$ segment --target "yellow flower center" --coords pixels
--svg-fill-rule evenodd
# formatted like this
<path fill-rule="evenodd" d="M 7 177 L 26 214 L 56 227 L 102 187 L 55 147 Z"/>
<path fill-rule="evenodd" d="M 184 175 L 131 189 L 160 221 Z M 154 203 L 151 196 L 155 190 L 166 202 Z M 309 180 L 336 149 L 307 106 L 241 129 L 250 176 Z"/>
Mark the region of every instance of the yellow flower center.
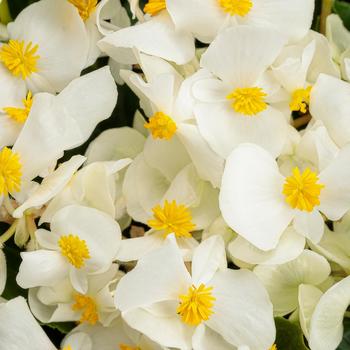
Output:
<path fill-rule="evenodd" d="M 276 344 L 273 344 L 271 348 L 268 350 L 277 350 L 277 348 Z"/>
<path fill-rule="evenodd" d="M 161 139 L 170 140 L 175 133 L 177 129 L 176 123 L 167 115 L 162 112 L 157 112 L 150 118 L 148 122 L 144 124 L 144 127 L 150 130 L 151 134 L 152 134 L 153 138 L 158 139 L 156 138 Z"/>
<path fill-rule="evenodd" d="M 310 85 L 308 88 L 304 89 L 298 89 L 294 91 L 292 95 L 292 99 L 290 103 L 290 109 L 291 111 L 302 112 L 300 113 L 305 114 L 308 112 L 308 108 L 310 103 L 310 95 L 312 87 Z"/>
<path fill-rule="evenodd" d="M 97 306 L 94 300 L 90 297 L 86 295 L 78 294 L 74 295 L 75 302 L 76 303 L 72 305 L 72 310 L 75 311 L 82 311 L 81 317 L 79 321 L 80 323 L 84 323 L 84 322 L 88 323 L 92 325 L 95 325 L 99 319 L 97 311 Z"/>
<path fill-rule="evenodd" d="M 315 173 L 308 168 L 306 168 L 302 174 L 301 174 L 299 169 L 297 167 L 293 169 L 293 175 L 286 178 L 283 189 L 283 194 L 285 195 L 286 201 L 292 208 L 310 212 L 312 211 L 314 207 L 320 204 L 319 196 L 321 191 L 325 186 L 322 184 L 317 183 L 319 179 L 316 173 Z"/>
<path fill-rule="evenodd" d="M 8 107 L 4 108 L 4 112 L 11 118 L 17 122 L 20 123 L 24 123 L 26 120 L 30 112 L 32 106 L 33 100 L 32 93 L 29 91 L 25 99 L 22 100 L 24 108 Z"/>
<path fill-rule="evenodd" d="M 154 16 L 156 15 L 163 10 L 166 9 L 166 1 L 164 0 L 149 0 L 147 4 L 144 7 L 144 12 L 152 16 Z"/>
<path fill-rule="evenodd" d="M 8 195 L 9 192 L 19 192 L 21 187 L 22 166 L 20 160 L 18 153 L 13 152 L 10 148 L 4 147 L 0 152 L 0 195 Z"/>
<path fill-rule="evenodd" d="M 267 108 L 267 103 L 265 102 L 265 98 L 267 95 L 262 88 L 256 87 L 250 88 L 238 88 L 228 95 L 226 99 L 233 100 L 232 105 L 233 109 L 238 113 L 248 116 L 252 116 L 257 114 L 263 111 Z"/>
<path fill-rule="evenodd" d="M 141 348 L 140 347 L 136 347 L 124 344 L 119 344 L 119 346 L 120 350 L 141 350 Z"/>
<path fill-rule="evenodd" d="M 33 45 L 30 41 L 26 46 L 24 41 L 13 40 L 11 39 L 8 43 L 3 45 L 0 49 L 0 60 L 9 70 L 13 75 L 17 77 L 21 76 L 23 80 L 27 78 L 33 73 L 38 71 L 37 66 L 37 62 L 40 57 L 39 55 L 35 55 L 38 49 L 38 45 Z"/>
<path fill-rule="evenodd" d="M 70 233 L 69 235 L 63 236 L 59 239 L 58 243 L 61 250 L 61 254 L 66 257 L 70 264 L 78 269 L 85 266 L 85 259 L 90 259 L 89 251 L 87 246 L 85 240 L 81 240 L 78 236 L 74 236 Z"/>
<path fill-rule="evenodd" d="M 165 235 L 166 236 L 173 233 L 178 237 L 191 237 L 191 233 L 189 233 L 195 229 L 195 224 L 192 223 L 192 218 L 191 213 L 187 207 L 183 205 L 179 205 L 174 201 L 170 202 L 166 201 L 163 208 L 159 205 L 158 205 L 152 209 L 154 217 L 155 218 L 148 221 L 148 225 L 155 230 L 164 231 Z"/>
<path fill-rule="evenodd" d="M 224 11 L 232 16 L 237 15 L 243 17 L 247 15 L 251 10 L 253 6 L 253 2 L 250 0 L 218 0 L 220 5 Z"/>
<path fill-rule="evenodd" d="M 72 350 L 71 346 L 69 345 L 67 346 L 66 346 L 61 350 Z"/>
<path fill-rule="evenodd" d="M 78 10 L 80 17 L 85 21 L 88 19 L 95 10 L 98 2 L 98 0 L 68 0 L 69 2 L 75 6 Z"/>
<path fill-rule="evenodd" d="M 181 302 L 177 309 L 177 313 L 180 315 L 183 322 L 192 325 L 199 325 L 202 321 L 206 321 L 213 313 L 212 309 L 214 304 L 213 302 L 216 300 L 212 295 L 213 287 L 206 287 L 203 283 L 197 288 L 192 285 L 189 289 L 187 295 L 180 295 Z"/>

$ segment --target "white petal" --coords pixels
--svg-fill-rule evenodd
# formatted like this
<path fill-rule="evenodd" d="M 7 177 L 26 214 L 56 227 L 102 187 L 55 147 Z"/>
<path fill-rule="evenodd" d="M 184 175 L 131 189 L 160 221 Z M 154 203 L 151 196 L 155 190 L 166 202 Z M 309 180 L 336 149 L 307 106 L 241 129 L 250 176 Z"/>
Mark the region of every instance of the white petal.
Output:
<path fill-rule="evenodd" d="M 174 300 L 178 300 L 180 294 L 187 290 L 190 283 L 190 277 L 183 262 L 182 257 L 178 247 L 170 240 L 160 248 L 141 258 L 135 268 L 123 277 L 118 284 L 115 296 L 116 306 L 123 312 L 136 308 L 153 304 L 161 301 Z"/>
<path fill-rule="evenodd" d="M 59 236 L 56 234 L 47 230 L 43 229 L 39 229 L 35 231 L 35 237 L 40 247 L 50 250 L 57 250 L 58 248 L 58 244 Z"/>
<path fill-rule="evenodd" d="M 78 293 L 82 294 L 86 294 L 88 290 L 88 279 L 86 269 L 77 269 L 73 267 L 70 267 L 69 273 L 70 281 L 71 282 L 73 287 Z"/>
<path fill-rule="evenodd" d="M 59 193 L 70 180 L 73 175 L 77 170 L 84 162 L 86 158 L 82 156 L 77 155 L 72 157 L 69 161 L 61 164 L 58 169 L 44 179 L 38 188 L 30 195 L 29 199 L 25 202 L 13 212 L 13 217 L 18 218 L 23 216 L 24 211 L 30 208 L 42 206 Z"/>
<path fill-rule="evenodd" d="M 290 222 L 293 216 L 293 211 L 286 204 L 282 193 L 283 179 L 273 158 L 264 149 L 252 144 L 243 144 L 235 149 L 227 160 L 222 182 L 220 197 L 220 209 L 225 220 L 229 225 L 233 229 L 241 236 L 260 249 L 265 250 L 270 250 L 276 247 L 280 237 Z"/>
<path fill-rule="evenodd" d="M 209 70 L 222 80 L 232 84 L 232 88 L 237 87 L 253 87 L 260 76 L 274 61 L 282 48 L 285 41 L 283 37 L 277 32 L 267 27 L 259 28 L 244 26 L 237 26 L 225 30 L 219 34 L 202 56 L 201 61 L 201 66 Z"/>
<path fill-rule="evenodd" d="M 228 343 L 223 339 L 221 335 L 215 332 L 208 327 L 207 328 L 204 324 L 200 324 L 196 329 L 192 339 L 193 345 L 193 350 L 213 350 L 211 349 L 220 350 L 233 350 L 232 345 Z"/>
<path fill-rule="evenodd" d="M 263 251 L 255 247 L 246 240 L 240 236 L 233 240 L 228 246 L 229 253 L 235 258 L 250 264 L 261 264 L 263 265 L 282 264 L 295 259 L 301 254 L 305 246 L 305 237 L 299 234 L 290 226 L 286 229 L 282 235 L 276 248 L 269 251 Z"/>
<path fill-rule="evenodd" d="M 147 54 L 156 56 L 180 64 L 184 64 L 191 60 L 194 56 L 194 40 L 190 34 L 176 31 L 170 17 L 165 13 L 158 15 L 146 22 L 120 30 L 112 34 L 108 35 L 98 43 L 101 50 L 105 52 L 111 57 L 117 61 L 123 63 L 137 63 L 131 50 L 134 47 Z"/>
<path fill-rule="evenodd" d="M 339 79 L 321 73 L 311 92 L 310 103 L 310 112 L 314 118 L 323 122 L 334 141 L 341 147 L 350 141 L 350 110 L 347 101 L 349 101 L 350 95 L 350 84 Z M 334 117 L 336 115 L 336 120 Z"/>
<path fill-rule="evenodd" d="M 332 161 L 327 168 L 326 168 L 319 174 L 320 181 L 325 187 L 321 190 L 320 197 L 320 203 L 319 210 L 326 215 L 329 220 L 339 220 L 350 208 L 350 166 L 349 162 L 350 152 L 350 145 L 348 145 L 339 151 L 337 158 Z"/>
<path fill-rule="evenodd" d="M 22 124 L 17 122 L 10 118 L 5 114 L 0 113 L 0 148 L 7 146 L 12 146 L 15 142 L 22 128 Z"/>
<path fill-rule="evenodd" d="M 296 210 L 295 215 L 293 222 L 293 226 L 296 231 L 301 234 L 310 239 L 314 243 L 318 243 L 321 239 L 323 235 L 325 226 L 322 215 L 320 213 L 316 208 L 312 212 L 308 212 Z"/>
<path fill-rule="evenodd" d="M 287 132 L 287 124 L 282 113 L 276 109 L 270 107 L 266 110 L 255 116 L 249 117 L 236 113 L 229 102 L 223 103 L 201 103 L 197 105 L 194 110 L 200 133 L 214 151 L 222 157 L 226 159 L 233 149 L 242 143 L 249 142 L 257 144 L 268 150 L 274 156 L 280 155 L 286 140 Z"/>
<path fill-rule="evenodd" d="M 237 271 L 228 269 L 225 271 L 217 272 L 208 285 L 213 286 L 213 296 L 217 299 L 214 301 L 213 314 L 205 324 L 223 336 L 226 341 L 236 346 L 247 345 L 256 350 L 265 350 L 269 348 L 275 339 L 275 327 L 272 312 L 272 307 L 267 294 L 263 286 L 253 273 L 244 269 Z"/>
<path fill-rule="evenodd" d="M 307 339 L 309 339 L 309 333 L 311 318 L 315 308 L 323 293 L 318 288 L 311 285 L 303 284 L 299 286 L 298 296 L 299 308 L 299 321 L 304 334 Z"/>
<path fill-rule="evenodd" d="M 18 284 L 23 288 L 30 288 L 40 286 L 52 286 L 59 281 L 64 279 L 68 273 L 68 264 L 60 253 L 55 251 L 39 250 L 31 252 L 22 252 L 21 254 L 22 260 L 16 280 Z"/>
<path fill-rule="evenodd" d="M 1 249 L 0 251 L 0 295 L 2 294 L 4 290 L 6 285 L 7 275 L 7 270 L 6 259 L 5 255 Z"/>
<path fill-rule="evenodd" d="M 15 349 L 38 350 L 56 350 L 56 347 L 51 342 L 48 337 L 29 311 L 28 305 L 23 297 L 18 297 L 0 305 L 0 348 L 5 349 Z"/>
<path fill-rule="evenodd" d="M 70 347 L 75 350 L 93 350 L 93 347 L 91 339 L 88 335 L 82 332 L 78 332 L 80 333 L 76 333 L 72 334 L 65 338 L 62 344 L 64 350 L 65 346 Z"/>
<path fill-rule="evenodd" d="M 327 350 L 336 349 L 341 341 L 343 334 L 343 320 L 344 314 L 350 302 L 350 275 L 336 284 L 327 291 L 321 298 L 315 309 L 311 321 L 309 345 L 314 350 Z"/>
<path fill-rule="evenodd" d="M 85 66 L 88 47 L 87 37 L 84 24 L 75 8 L 68 1 L 44 0 L 26 7 L 8 27 L 10 38 L 14 39 L 23 40 L 27 43 L 31 41 L 39 46 L 38 51 L 38 56 L 39 54 L 37 79 L 43 80 L 46 86 L 52 87 L 50 92 L 54 93 L 60 91 L 73 79 L 79 76 L 81 71 Z"/>
<path fill-rule="evenodd" d="M 263 283 L 267 290 L 274 306 L 274 314 L 277 316 L 283 316 L 295 310 L 298 305 L 298 288 L 300 284 L 318 285 L 325 281 L 328 277 L 330 273 L 330 266 L 325 258 L 318 254 L 308 250 L 304 250 L 304 252 L 296 259 L 282 265 L 276 265 L 266 266 L 260 265 L 254 268 L 254 272 Z"/>

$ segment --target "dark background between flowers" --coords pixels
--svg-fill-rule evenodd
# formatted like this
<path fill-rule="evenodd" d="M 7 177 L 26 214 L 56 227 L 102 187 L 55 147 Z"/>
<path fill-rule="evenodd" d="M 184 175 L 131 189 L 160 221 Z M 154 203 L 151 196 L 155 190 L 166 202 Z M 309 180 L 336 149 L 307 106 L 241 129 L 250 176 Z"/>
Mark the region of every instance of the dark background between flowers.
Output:
<path fill-rule="evenodd" d="M 106 129 L 124 126 L 132 126 L 134 113 L 138 107 L 138 100 L 127 86 L 118 86 L 119 97 L 117 105 L 110 118 L 100 123 L 94 131 L 89 140 L 83 145 L 78 148 L 69 151 L 65 153 L 63 160 L 69 159 L 73 154 L 84 154 L 88 143 Z M 278 350 L 307 350 L 308 348 L 299 326 L 294 324 L 283 318 L 276 318 L 277 337 L 276 342 Z M 5 244 L 4 250 L 7 260 L 7 269 L 8 275 L 6 288 L 2 296 L 6 299 L 10 299 L 20 295 L 27 297 L 27 291 L 20 288 L 16 283 L 15 279 L 21 259 L 19 254 L 19 250 L 15 245 L 12 239 Z M 62 338 L 76 325 L 72 322 L 43 325 L 43 328 L 55 345 L 59 348 Z M 342 19 L 346 27 L 350 30 L 350 0 L 335 0 L 333 6 L 333 12 L 337 13 Z M 37 0 L 7 0 L 11 16 L 14 20 L 20 11 Z M 345 319 L 344 324 L 345 331 L 343 340 L 337 350 L 350 350 L 350 319 Z M 313 24 L 313 29 L 319 31 L 320 27 L 320 18 L 323 2 L 328 0 L 315 0 L 316 6 Z M 107 58 L 100 58 L 94 65 L 83 72 L 84 73 L 94 70 L 107 64 Z M 0 234 L 8 228 L 6 224 L 0 223 Z M 124 5 L 128 10 L 128 4 L 126 0 L 121 0 Z M 140 0 L 140 3 L 145 3 L 147 0 Z"/>

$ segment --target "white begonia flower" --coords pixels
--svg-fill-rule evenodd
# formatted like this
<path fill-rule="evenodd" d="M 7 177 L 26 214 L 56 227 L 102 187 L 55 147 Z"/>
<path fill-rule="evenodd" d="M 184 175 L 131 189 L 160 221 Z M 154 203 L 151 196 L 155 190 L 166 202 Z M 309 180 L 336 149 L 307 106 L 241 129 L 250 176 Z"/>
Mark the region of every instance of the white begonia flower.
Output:
<path fill-rule="evenodd" d="M 186 349 L 192 349 L 192 337 L 199 336 L 197 332 L 203 333 L 202 327 L 207 327 L 214 331 L 206 335 L 214 342 L 216 337 L 229 348 L 229 344 L 234 346 L 247 345 L 256 350 L 267 350 L 272 344 L 275 337 L 275 329 L 272 313 L 272 307 L 265 290 L 252 272 L 244 270 L 236 271 L 226 268 L 225 248 L 221 236 L 213 236 L 200 244 L 195 250 L 192 263 L 192 276 L 187 271 L 180 252 L 174 241 L 174 237 L 170 237 L 165 245 L 140 259 L 135 268 L 121 279 L 117 287 L 115 297 L 116 306 L 121 310 L 123 319 L 132 327 L 164 346 Z"/>
<path fill-rule="evenodd" d="M 310 111 L 314 119 L 322 121 L 334 142 L 341 148 L 350 142 L 350 109 L 347 102 L 350 97 L 350 83 L 341 80 L 334 77 L 323 74 L 321 74 L 311 91 L 310 102 Z"/>
<path fill-rule="evenodd" d="M 344 25 L 342 20 L 337 14 L 332 14 L 327 17 L 326 26 L 326 35 L 333 50 L 333 57 L 336 63 L 340 66 L 342 78 L 348 81 L 350 80 L 350 33 Z"/>
<path fill-rule="evenodd" d="M 344 329 L 343 328 L 343 321 L 344 315 L 350 303 L 350 275 L 333 286 L 322 295 L 315 309 L 311 319 L 309 344 L 312 350 L 333 350 L 337 348 L 342 339 Z"/>
<path fill-rule="evenodd" d="M 118 317 L 110 326 L 106 327 L 99 325 L 92 326 L 87 324 L 83 324 L 76 327 L 68 334 L 67 334 L 62 343 L 62 347 L 63 349 L 71 347 L 72 350 L 92 350 L 96 349 L 111 350 L 165 350 L 165 348 L 152 341 L 143 335 L 131 329 L 124 322 L 121 317 Z"/>
<path fill-rule="evenodd" d="M 140 99 L 140 104 L 148 118 L 148 122 L 144 122 L 144 127 L 148 129 L 150 133 L 155 140 L 161 140 L 164 142 L 157 142 L 159 147 L 176 136 L 185 147 L 195 166 L 202 179 L 210 181 L 216 188 L 220 185 L 223 168 L 224 160 L 215 153 L 201 136 L 197 127 L 194 123 L 193 107 L 195 102 L 192 96 L 191 86 L 194 82 L 203 77 L 203 74 L 200 72 L 184 80 L 174 68 L 170 64 L 159 58 L 142 54 L 138 54 L 138 60 L 145 75 L 146 81 L 138 74 L 128 71 L 121 71 L 121 75 L 124 80 Z"/>
<path fill-rule="evenodd" d="M 329 220 L 338 220 L 350 209 L 350 170 L 347 164 L 350 153 L 350 147 L 347 146 L 340 150 L 336 158 L 317 174 L 309 168 L 300 169 L 296 166 L 287 178 L 282 175 L 274 158 L 265 149 L 253 144 L 242 144 L 233 151 L 227 160 L 219 200 L 221 212 L 226 222 L 240 235 L 258 248 L 264 250 L 270 250 L 276 247 L 282 234 L 291 221 L 295 230 L 315 243 L 319 242 L 322 237 L 324 229 L 324 223 L 321 211 Z"/>
<path fill-rule="evenodd" d="M 304 250 L 300 256 L 293 260 L 281 265 L 259 265 L 255 267 L 253 271 L 258 277 L 264 285 L 268 292 L 272 303 L 274 307 L 274 316 L 283 316 L 295 311 L 298 307 L 298 295 L 300 285 L 311 285 L 316 287 L 322 285 L 328 278 L 331 271 L 331 267 L 325 258 L 320 255 L 309 250 Z"/>
<path fill-rule="evenodd" d="M 39 223 L 51 222 L 52 218 L 58 210 L 72 204 L 81 205 L 97 209 L 107 214 L 112 218 L 118 218 L 118 196 L 121 192 L 121 183 L 117 189 L 117 182 L 119 172 L 131 163 L 132 159 L 120 159 L 119 161 L 101 162 L 92 163 L 79 170 L 71 180 L 50 202 L 42 214 Z"/>
<path fill-rule="evenodd" d="M 5 147 L 0 150 L 0 197 L 2 198 L 9 193 L 21 203 L 28 197 L 28 183 L 37 176 L 41 176 L 56 163 L 58 159 L 62 157 L 64 151 L 78 146 L 85 142 L 99 122 L 109 117 L 115 106 L 117 99 L 117 89 L 108 67 L 105 67 L 73 80 L 60 94 L 56 96 L 46 93 L 37 94 L 34 100 L 28 117 L 12 149 Z"/>
<path fill-rule="evenodd" d="M 86 294 L 77 293 L 72 286 L 69 279 L 62 281 L 51 287 L 47 287 L 31 288 L 28 295 L 29 305 L 35 317 L 43 323 L 75 321 L 92 325 L 100 323 L 104 326 L 109 326 L 111 323 L 119 314 L 114 305 L 113 296 L 116 285 L 119 279 L 123 276 L 122 272 L 118 271 L 118 266 L 113 263 L 107 271 L 100 274 L 96 274 L 88 276 L 88 288 Z"/>
<path fill-rule="evenodd" d="M 279 94 L 280 88 L 266 72 L 281 51 L 286 40 L 272 29 L 241 26 L 227 29 L 219 34 L 201 58 L 201 66 L 212 73 L 212 77 L 206 77 L 193 84 L 193 94 L 198 101 L 194 110 L 200 133 L 216 153 L 225 158 L 230 154 L 234 147 L 243 142 L 251 142 L 261 145 L 275 156 L 280 155 L 286 139 L 288 123 L 282 112 L 270 105 L 275 96 Z"/>
<path fill-rule="evenodd" d="M 25 8 L 17 17 L 14 22 L 8 24 L 9 42 L 0 46 L 0 82 L 2 87 L 0 95 L 0 109 L 12 106 L 26 96 L 29 89 L 32 93 L 41 92 L 48 92 L 55 93 L 60 91 L 73 79 L 78 77 L 85 66 L 88 52 L 88 42 L 85 28 L 77 11 L 67 0 L 42 0 Z M 22 59 L 18 60 L 20 54 Z"/>
<path fill-rule="evenodd" d="M 159 0 L 155 2 L 155 6 L 162 4 L 166 8 L 174 22 L 177 30 L 184 30 L 192 33 L 201 41 L 209 43 L 215 38 L 219 31 L 226 27 L 232 26 L 243 25 L 256 26 L 262 29 L 266 27 L 271 27 L 287 36 L 290 41 L 294 41 L 299 40 L 305 36 L 311 25 L 313 17 L 314 7 L 314 1 L 310 0 L 296 0 L 292 2 L 285 0 Z M 154 1 L 150 0 L 148 5 L 151 6 Z"/>
<path fill-rule="evenodd" d="M 0 349 L 15 349 L 38 350 L 56 350 L 56 347 L 51 342 L 48 337 L 32 315 L 24 298 L 22 297 L 18 297 L 7 302 L 0 303 Z"/>
<path fill-rule="evenodd" d="M 109 269 L 115 257 L 120 244 L 121 236 L 119 225 L 105 213 L 92 208 L 72 205 L 64 208 L 57 212 L 51 222 L 51 232 L 43 229 L 36 230 L 36 238 L 42 249 L 30 252 L 21 252 L 22 260 L 17 277 L 17 283 L 23 288 L 28 288 L 44 286 L 52 286 L 69 276 L 70 281 L 77 292 L 85 294 L 88 288 L 88 274 L 101 273 Z"/>

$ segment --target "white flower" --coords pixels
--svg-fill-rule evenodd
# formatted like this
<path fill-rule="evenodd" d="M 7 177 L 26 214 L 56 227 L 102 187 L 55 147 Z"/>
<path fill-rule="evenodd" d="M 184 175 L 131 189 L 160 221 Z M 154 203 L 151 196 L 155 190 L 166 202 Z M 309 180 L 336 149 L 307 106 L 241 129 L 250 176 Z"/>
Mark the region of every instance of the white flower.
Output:
<path fill-rule="evenodd" d="M 272 308 L 266 293 L 252 272 L 244 270 L 236 271 L 227 269 L 223 240 L 218 236 L 213 236 L 196 248 L 192 263 L 192 276 L 188 273 L 182 259 L 180 251 L 171 237 L 166 244 L 139 260 L 135 268 L 121 279 L 117 287 L 115 298 L 116 305 L 121 310 L 124 320 L 132 327 L 164 346 L 186 349 L 192 349 L 192 340 L 194 349 L 207 349 L 198 344 L 212 344 L 211 349 L 218 347 L 228 349 L 233 346 L 247 345 L 257 350 L 267 350 L 272 344 L 275 337 L 275 328 L 272 315 Z"/>
<path fill-rule="evenodd" d="M 343 332 L 343 321 L 344 315 L 350 303 L 350 275 L 336 284 L 325 293 L 320 299 L 316 307 L 311 319 L 309 344 L 312 350 L 331 350 L 336 349 L 342 340 Z"/>
<path fill-rule="evenodd" d="M 43 229 L 36 230 L 36 238 L 42 249 L 30 252 L 21 253 L 22 260 L 17 278 L 17 283 L 24 288 L 30 288 L 40 286 L 52 286 L 69 276 L 72 286 L 80 293 L 85 294 L 88 288 L 88 275 L 94 273 L 101 273 L 109 269 L 115 257 L 120 244 L 121 234 L 119 226 L 114 220 L 104 213 L 92 208 L 71 205 L 64 208 L 57 212 L 51 222 L 51 232 Z"/>
<path fill-rule="evenodd" d="M 122 272 L 118 271 L 118 266 L 113 263 L 107 271 L 100 274 L 96 274 L 88 276 L 88 288 L 86 293 L 82 294 L 75 291 L 68 278 L 59 282 L 55 285 L 51 287 L 30 288 L 28 298 L 31 310 L 37 319 L 44 323 L 73 321 L 77 321 L 92 325 L 96 325 L 100 323 L 104 326 L 108 326 L 119 314 L 114 305 L 113 298 L 113 294 L 117 281 L 123 276 Z"/>
<path fill-rule="evenodd" d="M 258 26 L 262 29 L 266 27 L 271 27 L 284 34 L 293 42 L 304 37 L 311 25 L 314 8 L 314 1 L 310 0 L 296 0 L 292 1 L 284 0 L 179 0 L 162 0 L 157 3 L 163 3 L 173 20 L 178 30 L 184 30 L 192 33 L 200 40 L 204 42 L 211 42 L 222 28 L 240 25 Z"/>
<path fill-rule="evenodd" d="M 344 147 L 338 154 L 319 174 L 307 168 L 303 169 L 294 168 L 292 173 L 286 178 L 281 174 L 275 161 L 269 153 L 257 145 L 251 144 L 242 144 L 233 151 L 227 160 L 220 195 L 220 208 L 225 221 L 241 236 L 260 249 L 265 250 L 270 250 L 276 247 L 283 232 L 292 221 L 295 230 L 316 243 L 323 237 L 324 223 L 321 213 L 331 220 L 338 220 L 350 209 L 350 201 L 348 188 L 350 192 L 350 176 L 347 164 L 350 150 L 349 146 Z"/>
<path fill-rule="evenodd" d="M 10 349 L 43 350 L 56 350 L 56 347 L 51 342 L 48 337 L 32 315 L 24 298 L 22 297 L 18 297 L 7 302 L 0 303 L 0 349 Z"/>
<path fill-rule="evenodd" d="M 281 89 L 279 85 L 267 71 L 269 67 L 280 53 L 285 42 L 284 38 L 272 29 L 240 26 L 227 29 L 219 34 L 201 58 L 201 67 L 212 73 L 212 77 L 204 77 L 193 84 L 193 93 L 198 102 L 194 110 L 200 133 L 216 153 L 225 158 L 229 155 L 233 148 L 243 142 L 251 142 L 261 145 L 275 156 L 280 154 L 286 140 L 288 125 L 284 114 L 271 104 L 280 98 Z"/>
<path fill-rule="evenodd" d="M 0 192 L 0 198 L 4 197 L 9 193 L 20 202 L 27 199 L 31 185 L 29 181 L 38 176 L 45 176 L 50 168 L 53 168 L 57 160 L 62 157 L 64 151 L 78 146 L 85 142 L 100 121 L 109 117 L 115 106 L 118 94 L 115 84 L 108 67 L 105 67 L 74 80 L 57 96 L 46 93 L 37 94 L 33 102 L 30 113 L 23 128 L 19 134 L 12 150 L 5 147 L 0 150 L 0 166 L 1 171 Z M 7 169 L 13 169 L 10 173 Z"/>

